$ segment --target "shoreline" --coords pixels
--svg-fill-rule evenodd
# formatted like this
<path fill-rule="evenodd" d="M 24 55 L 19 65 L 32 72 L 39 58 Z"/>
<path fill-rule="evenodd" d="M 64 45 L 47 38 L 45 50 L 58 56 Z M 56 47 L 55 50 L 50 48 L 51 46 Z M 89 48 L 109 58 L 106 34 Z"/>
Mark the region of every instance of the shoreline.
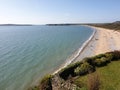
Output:
<path fill-rule="evenodd" d="M 92 34 L 83 44 L 78 50 L 76 55 L 69 61 L 65 62 L 65 64 L 61 65 L 58 69 L 53 72 L 52 75 L 54 75 L 58 73 L 59 71 L 67 66 L 72 63 L 74 63 L 78 61 L 80 61 L 84 58 L 86 57 L 90 57 L 98 54 L 107 52 L 116 50 L 120 50 L 120 46 L 119 48 L 120 44 L 119 40 L 120 36 L 120 32 L 114 31 L 116 30 L 106 29 L 104 28 L 91 26 L 85 25 L 86 26 L 93 29 L 94 30 Z"/>
<path fill-rule="evenodd" d="M 96 33 L 96 29 L 93 28 L 87 25 L 81 25 L 83 26 L 91 28 L 92 32 L 92 33 L 88 39 L 74 52 L 69 58 L 67 58 L 63 64 L 59 66 L 55 69 L 53 70 L 49 73 L 46 74 L 50 75 L 48 74 L 55 75 L 56 74 L 61 70 L 69 65 L 70 64 L 75 62 L 73 61 L 77 61 L 76 60 L 79 56 L 84 50 L 91 41 Z M 38 79 L 36 79 L 35 82 L 33 82 L 30 86 L 38 85 Z M 39 79 L 40 81 L 44 76 Z"/>
<path fill-rule="evenodd" d="M 54 75 L 57 73 L 61 70 L 70 64 L 75 62 L 76 60 L 84 50 L 94 37 L 96 33 L 96 29 L 93 28 L 91 26 L 83 25 L 87 27 L 92 28 L 93 31 L 91 35 L 82 45 L 80 48 L 78 48 L 78 50 L 75 52 L 76 54 L 74 56 L 72 56 L 72 58 L 71 57 L 67 59 L 70 59 L 70 60 L 67 61 L 66 59 L 65 64 L 63 64 L 51 74 Z M 77 52 L 77 53 L 76 52 Z M 71 59 L 70 58 L 71 58 Z"/>
<path fill-rule="evenodd" d="M 68 61 L 67 61 L 54 70 L 54 71 L 48 74 L 53 75 L 58 75 L 60 70 L 61 70 L 69 65 L 69 64 L 74 63 L 78 61 L 82 61 L 83 59 L 83 58 L 87 57 L 91 57 L 99 54 L 108 52 L 116 50 L 120 50 L 120 41 L 119 43 L 120 36 L 120 32 L 113 30 L 103 28 L 91 26 L 87 26 L 93 29 L 91 30 L 94 30 L 90 37 L 86 40 L 80 48 L 74 53 L 76 55 L 72 58 L 74 59 L 70 59 L 69 57 Z"/>
<path fill-rule="evenodd" d="M 86 47 L 79 57 L 75 60 L 78 61 L 81 59 L 86 58 L 84 57 L 89 57 L 99 54 L 107 52 L 116 50 L 120 50 L 120 46 L 119 48 L 120 44 L 119 40 L 120 38 L 120 32 L 114 30 L 98 27 L 90 26 L 90 27 L 95 29 L 96 30 L 96 34 L 95 35 L 91 41 Z"/>

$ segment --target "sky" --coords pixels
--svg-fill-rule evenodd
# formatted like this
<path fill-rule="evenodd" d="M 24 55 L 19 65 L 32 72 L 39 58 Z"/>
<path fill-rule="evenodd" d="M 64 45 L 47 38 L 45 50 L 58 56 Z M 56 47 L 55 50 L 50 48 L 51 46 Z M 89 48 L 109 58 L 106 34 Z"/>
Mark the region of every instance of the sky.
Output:
<path fill-rule="evenodd" d="M 58 23 L 102 23 L 118 21 L 120 20 L 120 0 L 0 0 L 0 24 L 38 24 Z"/>

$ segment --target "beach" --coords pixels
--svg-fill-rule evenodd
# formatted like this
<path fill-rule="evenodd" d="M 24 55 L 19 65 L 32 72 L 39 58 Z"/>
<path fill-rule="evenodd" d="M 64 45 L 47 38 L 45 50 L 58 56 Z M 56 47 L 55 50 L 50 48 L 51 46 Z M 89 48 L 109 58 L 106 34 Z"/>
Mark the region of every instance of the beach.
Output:
<path fill-rule="evenodd" d="M 93 37 L 89 42 L 81 53 L 74 62 L 79 61 L 86 57 L 90 57 L 95 55 L 107 52 L 116 50 L 120 50 L 120 41 L 119 43 L 120 36 L 120 32 L 113 30 L 102 28 L 90 26 L 92 28 L 95 30 L 96 30 L 96 31 Z"/>
<path fill-rule="evenodd" d="M 78 51 L 77 55 L 78 55 L 74 60 L 73 58 L 71 62 L 71 58 L 70 61 L 67 62 L 68 66 L 70 64 L 69 62 L 74 63 L 78 61 L 82 61 L 83 59 L 83 58 L 87 57 L 91 57 L 96 55 L 108 52 L 116 50 L 120 50 L 120 46 L 119 48 L 120 44 L 119 40 L 120 36 L 120 32 L 113 30 L 112 30 L 101 28 L 89 26 L 87 27 L 93 28 L 94 32 L 93 33 L 90 37 L 82 46 Z M 60 84 L 59 79 L 57 76 L 57 73 L 53 79 L 52 84 L 53 82 L 53 90 L 57 90 L 55 89 L 58 88 Z M 59 73 L 58 71 L 67 66 L 66 64 L 65 66 L 63 66 L 58 70 L 57 69 L 56 74 L 57 72 Z M 63 70 L 64 72 L 64 69 Z M 67 74 L 67 71 L 66 72 Z"/>
<path fill-rule="evenodd" d="M 109 51 L 120 50 L 120 41 L 119 43 L 120 36 L 120 32 L 116 31 L 117 30 L 112 30 L 98 27 L 90 26 L 86 26 L 92 28 L 93 28 L 94 31 L 90 38 L 83 44 L 77 52 L 77 54 L 74 54 L 76 55 L 72 57 L 72 59 L 67 60 L 63 65 L 58 68 L 60 69 L 54 70 L 56 71 L 52 74 L 54 74 L 58 72 L 63 68 L 64 68 L 68 65 L 72 63 L 74 63 L 78 61 L 82 61 L 83 59 L 83 58 L 87 57 L 91 57 L 96 55 L 99 54 L 109 52 Z"/>

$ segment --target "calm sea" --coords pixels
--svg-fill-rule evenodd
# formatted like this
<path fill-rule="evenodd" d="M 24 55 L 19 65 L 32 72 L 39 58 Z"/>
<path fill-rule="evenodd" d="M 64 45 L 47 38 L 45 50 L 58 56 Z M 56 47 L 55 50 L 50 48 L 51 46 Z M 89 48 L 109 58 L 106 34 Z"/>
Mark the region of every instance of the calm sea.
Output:
<path fill-rule="evenodd" d="M 29 86 L 34 85 L 35 82 L 38 82 L 40 78 L 44 75 L 48 73 L 50 73 L 57 69 L 57 67 L 58 67 L 68 60 L 69 57 L 82 46 L 83 43 L 90 37 L 93 32 L 91 28 L 83 26 L 0 26 L 0 90 L 24 90 L 28 88 Z"/>

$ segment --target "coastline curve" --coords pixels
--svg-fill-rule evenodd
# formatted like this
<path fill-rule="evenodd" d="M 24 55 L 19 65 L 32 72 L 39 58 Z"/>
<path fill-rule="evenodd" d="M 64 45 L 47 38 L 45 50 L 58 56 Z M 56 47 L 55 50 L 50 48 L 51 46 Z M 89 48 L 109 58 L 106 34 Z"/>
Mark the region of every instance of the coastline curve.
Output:
<path fill-rule="evenodd" d="M 67 66 L 72 63 L 76 60 L 76 57 L 77 59 L 80 55 L 91 41 L 94 37 L 96 33 L 96 29 L 89 26 L 86 27 L 92 28 L 93 32 L 90 37 L 86 40 L 78 50 L 76 54 L 70 59 L 71 58 L 69 58 L 65 60 L 65 64 L 61 65 L 58 69 L 54 71 L 52 75 L 53 75 L 59 72 L 59 71 Z M 71 59 L 69 61 L 66 60 Z M 86 25 L 85 24 L 85 26 L 86 26 Z"/>

